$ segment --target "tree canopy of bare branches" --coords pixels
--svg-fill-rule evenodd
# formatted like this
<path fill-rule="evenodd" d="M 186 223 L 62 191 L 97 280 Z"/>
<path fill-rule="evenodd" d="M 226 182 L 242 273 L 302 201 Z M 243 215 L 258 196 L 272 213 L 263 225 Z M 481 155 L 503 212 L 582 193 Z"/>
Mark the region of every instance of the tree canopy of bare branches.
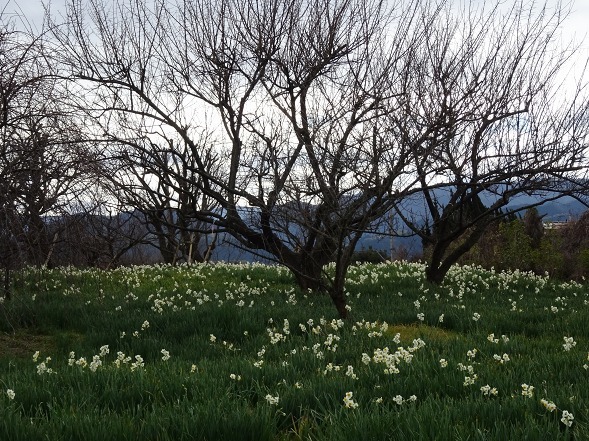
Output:
<path fill-rule="evenodd" d="M 426 213 L 417 215 L 406 208 L 407 200 L 397 205 L 398 214 L 423 240 L 429 253 L 426 274 L 431 282 L 440 283 L 451 266 L 476 243 L 490 223 L 497 219 L 566 195 L 584 197 L 587 186 L 588 101 L 584 83 L 566 77 L 568 65 L 576 53 L 571 47 L 562 47 L 558 33 L 566 14 L 561 7 L 551 9 L 537 2 L 515 2 L 508 4 L 485 2 L 480 5 L 466 2 L 458 14 L 449 9 L 430 27 L 423 45 L 413 54 L 420 68 L 413 76 L 405 111 L 398 123 L 408 138 L 430 133 L 424 143 L 412 147 L 411 158 L 420 181 L 420 194 Z"/>
<path fill-rule="evenodd" d="M 0 14 L 0 248 L 0 261 L 6 271 L 5 284 L 9 285 L 8 278 L 9 270 L 21 262 L 37 265 L 46 264 L 49 256 L 52 240 L 48 232 L 45 217 L 57 213 L 82 190 L 81 182 L 91 166 L 86 145 L 80 141 L 82 136 L 67 105 L 69 93 L 64 87 L 64 83 L 58 81 L 51 51 L 45 44 L 45 35 L 35 35 L 31 32 L 17 30 L 14 17 L 10 19 Z"/>

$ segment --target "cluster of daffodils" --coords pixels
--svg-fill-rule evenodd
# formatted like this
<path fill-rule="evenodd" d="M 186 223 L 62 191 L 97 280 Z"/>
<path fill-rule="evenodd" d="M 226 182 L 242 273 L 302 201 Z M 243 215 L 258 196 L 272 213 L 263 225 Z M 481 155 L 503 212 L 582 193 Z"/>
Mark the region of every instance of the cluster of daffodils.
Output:
<path fill-rule="evenodd" d="M 572 426 L 574 419 L 574 415 L 566 410 L 563 410 L 562 413 L 561 422 L 567 426 L 570 427 Z"/>
<path fill-rule="evenodd" d="M 220 342 L 222 346 L 223 347 L 228 350 L 232 351 L 236 351 L 236 348 L 235 348 L 233 343 L 228 342 L 224 340 Z M 214 334 L 210 334 L 209 336 L 209 340 L 212 344 L 216 344 L 217 342 L 217 338 Z"/>
<path fill-rule="evenodd" d="M 139 338 L 141 334 L 148 330 L 150 326 L 150 322 L 148 320 L 144 320 L 144 321 L 141 325 L 140 330 L 137 330 L 133 331 L 131 335 L 136 338 Z M 123 332 L 120 332 L 119 337 L 121 339 L 125 338 L 127 334 L 125 331 L 121 331 Z M 117 307 L 118 311 L 120 307 Z"/>
<path fill-rule="evenodd" d="M 562 345 L 564 349 L 564 351 L 569 351 L 574 347 L 575 347 L 577 343 L 574 341 L 573 337 L 565 337 L 567 336 L 563 337 L 564 341 L 564 344 Z"/>
<path fill-rule="evenodd" d="M 321 334 L 322 330 L 322 326 L 324 326 L 326 322 L 325 323 L 325 319 L 321 318 L 320 322 L 323 324 L 315 326 L 314 324 L 314 320 L 313 319 L 309 319 L 306 323 L 307 324 L 299 323 L 299 329 L 304 333 L 309 333 L 309 332 L 315 335 L 317 335 Z M 309 327 L 307 330 L 307 326 Z"/>
<path fill-rule="evenodd" d="M 317 359 L 321 359 L 325 358 L 323 351 L 322 352 L 320 343 L 317 343 L 313 345 L 312 350 L 313 353 Z"/>
<path fill-rule="evenodd" d="M 328 321 L 322 316 L 316 326 L 314 319 L 310 319 L 305 323 L 299 323 L 298 327 L 302 333 L 312 336 L 319 336 L 324 335 L 325 339 L 322 343 L 318 342 L 314 343 L 311 348 L 304 346 L 301 349 L 302 352 L 311 350 L 317 359 L 325 359 L 325 352 L 336 352 L 338 348 L 338 344 L 340 337 L 336 332 L 344 327 L 344 322 L 340 319 Z M 276 326 L 273 317 L 267 321 L 272 326 L 265 329 L 268 336 L 270 345 L 273 346 L 286 342 L 291 333 L 290 323 L 287 319 L 283 319 L 283 323 L 281 329 Z M 263 357 L 266 352 L 266 346 L 263 346 L 258 352 L 258 360 L 252 363 L 256 367 L 261 368 L 264 363 Z M 296 354 L 298 350 L 294 349 L 284 354 L 286 356 L 291 356 Z M 283 360 L 282 365 L 287 366 L 290 362 Z"/>
<path fill-rule="evenodd" d="M 371 322 L 363 320 L 355 323 L 352 327 L 353 334 L 356 335 L 356 331 L 363 330 L 368 331 L 368 337 L 370 338 L 381 337 L 385 334 L 389 327 L 386 321 L 381 322 L 383 323 L 375 322 Z"/>
<path fill-rule="evenodd" d="M 343 371 L 343 366 L 337 365 L 332 364 L 334 363 L 328 363 L 323 371 L 323 375 L 325 376 L 332 372 L 338 372 Z M 353 366 L 352 365 L 348 365 L 345 372 L 345 375 L 350 378 L 355 380 L 359 378 L 358 377 L 354 370 Z"/>
<path fill-rule="evenodd" d="M 465 387 L 469 386 L 474 385 L 477 379 L 478 379 L 478 375 L 474 373 L 474 367 L 471 365 L 465 365 L 461 363 L 458 363 L 457 368 L 460 372 L 465 372 L 469 375 L 465 375 L 463 384 Z"/>
<path fill-rule="evenodd" d="M 135 360 L 131 365 L 130 369 L 133 371 L 143 368 L 145 364 L 143 358 L 139 355 L 135 355 Z"/>
<path fill-rule="evenodd" d="M 396 403 L 396 404 L 400 406 L 406 403 L 416 402 L 417 398 L 415 395 L 411 395 L 409 398 L 405 399 L 400 395 L 396 395 L 396 396 L 392 398 L 392 401 Z"/>
<path fill-rule="evenodd" d="M 87 367 L 93 372 L 97 371 L 99 367 L 103 366 L 103 360 L 110 351 L 108 345 L 103 345 L 100 349 L 99 354 L 97 354 L 92 357 L 92 360 L 89 364 L 84 356 L 76 360 L 76 355 L 73 351 L 69 353 L 68 364 L 70 367 L 75 365 L 80 367 L 83 369 Z"/>
<path fill-rule="evenodd" d="M 83 370 L 87 368 L 92 372 L 96 372 L 98 369 L 106 366 L 106 357 L 110 352 L 109 345 L 104 345 L 100 347 L 99 354 L 94 355 L 89 363 L 85 357 L 76 358 L 76 354 L 73 351 L 69 353 L 68 364 L 70 367 L 77 366 Z M 118 351 L 115 360 L 111 363 L 118 369 L 124 366 L 128 366 L 131 371 L 135 371 L 145 367 L 145 361 L 141 355 L 130 356 L 121 351 Z M 161 349 L 162 361 L 167 361 L 171 358 L 169 351 Z M 191 372 L 196 371 L 196 367 L 194 364 Z M 37 367 L 38 371 L 41 368 Z"/>
<path fill-rule="evenodd" d="M 496 334 L 492 333 L 487 336 L 487 340 L 492 343 L 497 344 L 499 343 L 499 339 L 495 337 L 495 335 Z M 509 341 L 509 337 L 505 335 L 501 335 L 501 339 L 503 342 L 504 343 L 508 343 Z"/>
<path fill-rule="evenodd" d="M 412 269 L 411 265 L 422 265 L 420 264 L 408 264 L 404 262 L 399 263 L 398 261 L 383 263 L 376 265 L 355 265 L 350 268 L 349 273 L 349 282 L 347 281 L 350 285 L 378 285 L 381 279 L 389 279 L 391 276 L 391 268 L 399 270 Z M 422 279 L 423 275 L 419 274 Z"/>
<path fill-rule="evenodd" d="M 574 415 L 570 412 L 566 410 L 562 410 L 561 417 L 560 421 L 566 426 L 571 427 L 574 421 Z M 558 409 L 555 403 L 549 400 L 543 398 L 539 401 L 545 408 L 549 412 L 554 412 L 558 410 Z"/>
<path fill-rule="evenodd" d="M 498 390 L 494 387 L 492 387 L 487 384 L 487 385 L 481 387 L 480 389 L 484 397 L 485 396 L 489 397 L 492 396 L 497 396 L 498 394 Z"/>
<path fill-rule="evenodd" d="M 502 364 L 506 363 L 510 361 L 509 355 L 505 353 L 502 355 L 494 354 L 492 358 L 501 364 Z"/>
<path fill-rule="evenodd" d="M 358 408 L 358 403 L 354 401 L 353 396 L 353 392 L 346 392 L 346 393 L 343 399 L 344 405 L 345 407 L 350 409 L 354 409 Z"/>
<path fill-rule="evenodd" d="M 332 352 L 336 352 L 340 338 L 338 335 L 329 333 L 326 338 L 326 339 L 323 344 L 325 346 L 325 350 L 328 351 Z"/>
<path fill-rule="evenodd" d="M 270 340 L 270 344 L 275 345 L 281 342 L 285 342 L 287 338 L 288 337 L 284 334 L 279 332 L 275 332 L 275 331 L 269 328 L 266 330 Z"/>
<path fill-rule="evenodd" d="M 410 364 L 414 353 L 426 345 L 424 341 L 419 338 L 413 340 L 412 345 L 406 349 L 399 346 L 395 352 L 391 352 L 388 347 L 381 349 L 379 348 L 375 349 L 372 357 L 364 353 L 362 355 L 362 362 L 365 364 L 369 364 L 371 360 L 374 364 L 384 364 L 385 366 L 383 370 L 385 374 L 390 375 L 399 373 L 398 365 L 402 363 Z"/>
<path fill-rule="evenodd" d="M 48 367 L 48 365 L 51 361 L 51 357 L 47 356 L 44 361 L 40 362 L 36 367 L 38 376 L 39 375 L 52 374 L 56 373 L 52 368 Z M 40 353 L 39 351 L 36 351 L 33 356 L 33 360 L 35 363 L 39 361 Z"/>
<path fill-rule="evenodd" d="M 123 352 L 119 351 L 117 353 L 117 357 L 113 363 L 116 367 L 116 368 L 120 368 L 121 366 L 127 364 L 132 361 L 132 357 L 125 355 Z"/>
<path fill-rule="evenodd" d="M 260 280 L 254 281 L 249 274 L 246 281 L 237 283 L 229 281 L 225 282 L 226 290 L 224 294 L 215 293 L 209 294 L 205 288 L 198 290 L 194 289 L 194 282 L 199 281 L 205 285 L 208 277 L 213 270 L 234 270 L 241 271 L 259 266 L 261 264 L 228 264 L 218 263 L 207 267 L 196 265 L 184 269 L 191 272 L 190 277 L 193 283 L 189 288 L 187 284 L 185 294 L 178 292 L 180 287 L 176 281 L 172 293 L 165 293 L 163 288 L 148 297 L 148 301 L 151 305 L 151 310 L 158 314 L 162 314 L 168 311 L 176 312 L 184 310 L 195 310 L 199 306 L 212 303 L 220 307 L 226 303 L 233 303 L 239 308 L 247 307 L 252 308 L 256 302 L 251 297 L 259 297 L 265 294 L 269 286 L 267 282 Z M 287 304 L 296 304 L 296 297 L 292 293 L 287 300 Z"/>
<path fill-rule="evenodd" d="M 265 398 L 267 402 L 271 405 L 278 405 L 279 401 L 279 395 L 273 396 L 271 394 L 267 394 Z"/>
<path fill-rule="evenodd" d="M 556 411 L 557 407 L 554 402 L 547 400 L 543 398 L 543 399 L 540 400 L 540 403 L 550 412 Z"/>
<path fill-rule="evenodd" d="M 527 398 L 532 398 L 533 396 L 534 386 L 529 385 L 525 383 L 524 382 L 521 386 L 521 387 L 522 388 L 521 395 Z"/>

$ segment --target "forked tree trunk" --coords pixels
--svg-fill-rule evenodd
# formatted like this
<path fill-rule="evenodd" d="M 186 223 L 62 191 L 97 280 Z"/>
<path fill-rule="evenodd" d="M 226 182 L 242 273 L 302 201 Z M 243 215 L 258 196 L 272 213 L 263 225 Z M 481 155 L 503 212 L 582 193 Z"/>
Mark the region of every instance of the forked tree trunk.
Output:
<path fill-rule="evenodd" d="M 452 265 L 456 264 L 462 256 L 470 250 L 478 241 L 486 229 L 490 222 L 488 221 L 476 226 L 463 240 L 457 247 L 449 251 L 449 247 L 452 242 L 447 240 L 434 243 L 431 257 L 425 271 L 426 275 L 426 280 L 431 283 L 441 285 Z"/>

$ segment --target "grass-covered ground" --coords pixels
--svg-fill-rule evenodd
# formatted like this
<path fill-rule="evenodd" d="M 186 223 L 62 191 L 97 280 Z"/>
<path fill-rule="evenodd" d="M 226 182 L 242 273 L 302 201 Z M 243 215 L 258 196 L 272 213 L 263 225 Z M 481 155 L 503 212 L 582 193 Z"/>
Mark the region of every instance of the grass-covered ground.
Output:
<path fill-rule="evenodd" d="M 256 265 L 217 265 L 182 267 L 135 267 L 106 272 L 95 270 L 30 270 L 16 275 L 14 299 L 0 304 L 0 440 L 287 440 L 306 439 L 333 440 L 435 439 L 444 440 L 589 439 L 589 293 L 587 285 L 564 283 L 522 273 L 497 274 L 470 267 L 454 268 L 443 287 L 427 286 L 419 264 L 397 263 L 353 267 L 347 285 L 351 320 L 340 322 L 328 297 L 298 291 L 286 269 Z"/>

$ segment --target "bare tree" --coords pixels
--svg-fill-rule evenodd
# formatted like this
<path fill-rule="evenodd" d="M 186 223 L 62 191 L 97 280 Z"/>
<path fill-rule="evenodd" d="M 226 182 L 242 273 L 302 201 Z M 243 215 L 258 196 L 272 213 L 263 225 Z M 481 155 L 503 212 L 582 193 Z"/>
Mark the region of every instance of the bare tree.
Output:
<path fill-rule="evenodd" d="M 297 0 L 247 1 L 228 0 L 178 1 L 173 7 L 162 1 L 119 0 L 106 4 L 99 0 L 89 0 L 86 9 L 77 1 L 69 2 L 66 25 L 55 32 L 64 64 L 70 67 L 71 76 L 93 101 L 80 103 L 80 108 L 88 111 L 107 138 L 129 145 L 138 140 L 159 140 L 156 145 L 169 145 L 166 161 L 161 161 L 154 175 L 172 173 L 177 183 L 184 179 L 167 165 L 185 157 L 170 140 L 179 137 L 190 153 L 190 168 L 198 177 L 198 190 L 221 208 L 195 212 L 195 219 L 219 226 L 244 247 L 268 255 L 290 268 L 302 289 L 328 290 L 341 317 L 347 316 L 344 283 L 351 256 L 360 237 L 407 191 L 415 188 L 415 176 L 407 169 L 408 141 L 397 137 L 389 116 L 402 107 L 415 66 L 411 53 L 421 42 L 438 9 L 413 1 L 400 2 L 391 7 L 383 0 L 350 0 L 335 2 Z M 204 126 L 213 127 L 218 141 L 201 147 L 196 138 Z M 217 158 L 219 166 L 209 170 L 207 158 Z"/>
<path fill-rule="evenodd" d="M 4 15 L 0 15 L 0 172 L 0 260 L 4 273 L 4 296 L 10 299 L 10 271 L 16 264 L 20 256 L 17 238 L 19 221 L 17 206 L 17 199 L 20 192 L 19 180 L 17 176 L 18 170 L 22 169 L 26 156 L 18 144 L 18 131 L 23 117 L 22 109 L 27 107 L 21 99 L 22 90 L 38 80 L 38 73 L 30 70 L 34 47 L 30 41 L 26 41 L 25 36 L 15 30 L 14 23 L 5 19 Z"/>
<path fill-rule="evenodd" d="M 488 226 L 497 219 L 548 200 L 585 193 L 587 180 L 588 100 L 582 94 L 585 83 L 578 83 L 567 95 L 567 63 L 575 53 L 571 48 L 561 48 L 558 32 L 566 14 L 559 5 L 553 10 L 535 1 L 506 3 L 492 1 L 479 4 L 463 2 L 459 11 L 448 9 L 444 18 L 433 23 L 424 44 L 413 54 L 420 68 L 413 75 L 405 109 L 397 123 L 407 138 L 415 138 L 424 133 L 429 133 L 426 141 L 412 147 L 411 157 L 420 182 L 421 194 L 397 204 L 396 210 L 411 229 L 423 239 L 428 255 L 427 279 L 440 284 L 451 266 L 476 243 Z M 415 209 L 419 201 L 424 209 Z"/>
<path fill-rule="evenodd" d="M 78 125 L 79 121 L 67 105 L 69 91 L 64 88 L 65 83 L 57 79 L 56 66 L 50 48 L 45 45 L 45 34 L 35 35 L 31 32 L 16 30 L 14 20 L 6 20 L 0 15 L 0 227 L 2 240 L 0 259 L 5 270 L 5 288 L 9 288 L 9 271 L 17 265 L 25 263 L 37 265 L 46 265 L 56 237 L 48 231 L 48 219 L 59 214 L 75 196 L 84 190 L 83 181 L 92 169 L 92 158 Z"/>
<path fill-rule="evenodd" d="M 202 262 L 210 260 L 215 243 L 206 243 L 207 234 L 211 228 L 202 218 L 202 214 L 216 210 L 207 195 L 200 190 L 202 178 L 198 173 L 191 153 L 185 143 L 170 138 L 162 145 L 149 139 L 120 141 L 114 140 L 116 146 L 108 151 L 104 159 L 105 169 L 105 181 L 110 192 L 123 206 L 132 208 L 136 213 L 136 218 L 142 221 L 153 238 L 151 242 L 160 252 L 166 263 L 189 262 Z M 216 165 L 216 158 L 210 156 L 211 152 L 201 151 L 206 169 L 210 173 Z M 200 145 L 206 144 L 207 139 L 204 135 Z"/>
<path fill-rule="evenodd" d="M 137 250 L 149 245 L 148 234 L 143 217 L 134 211 L 127 211 L 114 201 L 101 197 L 101 189 L 94 189 L 84 195 L 84 200 L 72 207 L 72 212 L 63 215 L 48 227 L 59 233 L 59 240 L 55 240 L 55 249 L 52 260 L 58 265 L 69 265 L 73 266 L 110 268 L 118 266 L 124 262 L 145 263 L 145 255 Z M 133 255 L 141 260 L 128 258 Z"/>

